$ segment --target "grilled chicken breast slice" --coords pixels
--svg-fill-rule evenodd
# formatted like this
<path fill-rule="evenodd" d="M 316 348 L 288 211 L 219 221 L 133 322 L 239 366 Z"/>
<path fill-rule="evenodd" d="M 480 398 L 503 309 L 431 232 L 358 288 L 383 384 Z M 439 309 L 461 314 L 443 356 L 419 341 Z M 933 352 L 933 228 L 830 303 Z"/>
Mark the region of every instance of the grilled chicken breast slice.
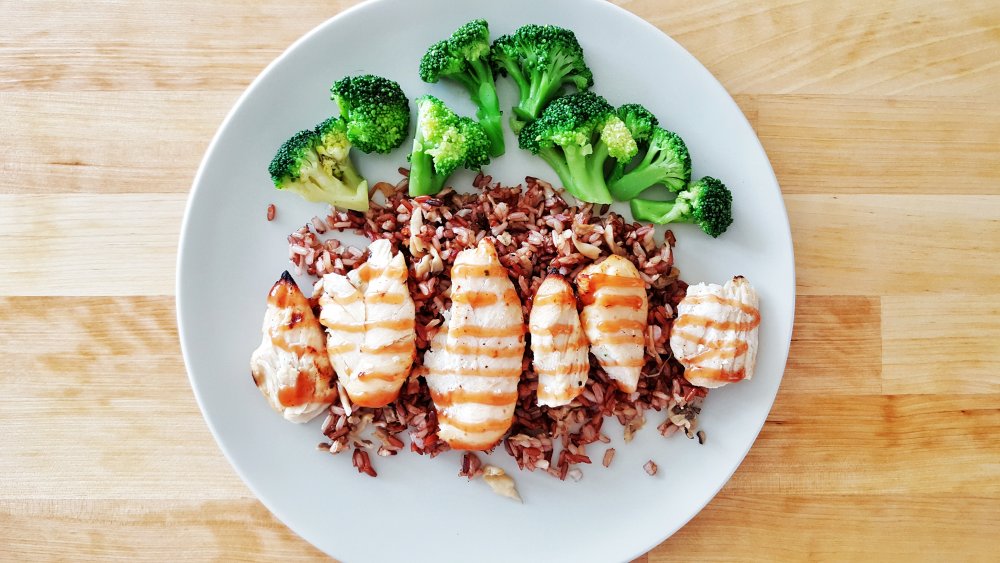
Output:
<path fill-rule="evenodd" d="M 250 357 L 251 372 L 255 383 L 272 407 L 290 421 L 300 423 L 308 422 L 332 403 L 336 397 L 336 389 L 332 387 L 333 371 L 326 353 L 322 329 L 309 304 L 290 274 L 286 270 L 269 292 L 262 330 L 262 342 Z"/>
<path fill-rule="evenodd" d="M 415 306 L 407 286 L 408 272 L 402 252 L 393 256 L 391 242 L 381 238 L 369 245 L 369 258 L 364 264 L 346 275 L 330 274 L 323 277 L 320 321 L 327 329 L 327 349 L 330 361 L 351 400 L 358 405 L 369 407 L 384 406 L 397 398 L 401 387 L 409 374 L 415 355 Z"/>
<path fill-rule="evenodd" d="M 589 343 L 582 327 L 577 308 L 577 301 L 572 288 L 565 278 L 559 275 L 549 275 L 540 284 L 534 296 L 528 324 L 533 356 L 533 365 L 538 377 L 537 401 L 540 406 L 556 407 L 568 404 L 583 391 L 589 372 Z"/>
<path fill-rule="evenodd" d="M 630 393 L 635 392 L 644 360 L 644 339 L 647 323 L 648 299 L 644 283 L 632 261 L 617 255 L 612 255 L 602 261 L 584 268 L 576 277 L 579 299 L 584 305 L 580 315 L 584 331 L 590 343 L 591 351 L 608 375 L 623 392 Z"/>
<path fill-rule="evenodd" d="M 715 284 L 700 284 L 689 286 L 685 297 L 677 307 L 678 315 L 671 330 L 670 347 L 677 360 L 685 367 L 684 377 L 695 386 L 714 388 L 753 377 L 756 361 L 760 316 L 756 292 L 745 278 L 737 276 L 722 286 Z"/>
<path fill-rule="evenodd" d="M 452 284 L 451 293 L 452 303 L 447 322 L 432 341 L 431 348 L 425 355 L 426 378 L 437 413 L 439 425 L 439 437 L 453 448 L 463 450 L 485 450 L 495 445 L 510 427 L 518 395 L 517 386 L 521 375 L 524 350 L 524 321 L 519 297 L 491 242 L 485 239 L 475 248 L 462 251 L 456 258 L 451 273 Z"/>

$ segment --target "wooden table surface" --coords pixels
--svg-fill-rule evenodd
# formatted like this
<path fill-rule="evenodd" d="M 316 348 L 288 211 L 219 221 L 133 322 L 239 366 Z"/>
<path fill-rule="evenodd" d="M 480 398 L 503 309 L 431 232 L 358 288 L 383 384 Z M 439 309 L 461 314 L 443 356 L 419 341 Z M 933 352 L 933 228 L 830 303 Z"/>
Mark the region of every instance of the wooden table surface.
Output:
<path fill-rule="evenodd" d="M 1000 7 L 996 0 L 699 2 L 647 0 L 620 2 L 679 41 L 718 77 L 749 117 L 769 154 L 784 193 L 795 242 L 798 288 L 795 331 L 785 378 L 768 422 L 742 466 L 709 507 L 644 560 L 997 560 L 1000 537 Z M 179 351 L 174 312 L 175 253 L 183 208 L 197 164 L 224 115 L 251 80 L 293 40 L 354 2 L 326 0 L 116 1 L 0 0 L 0 476 L 0 559 L 319 559 L 323 555 L 277 521 L 246 488 L 218 450 L 195 404 Z"/>

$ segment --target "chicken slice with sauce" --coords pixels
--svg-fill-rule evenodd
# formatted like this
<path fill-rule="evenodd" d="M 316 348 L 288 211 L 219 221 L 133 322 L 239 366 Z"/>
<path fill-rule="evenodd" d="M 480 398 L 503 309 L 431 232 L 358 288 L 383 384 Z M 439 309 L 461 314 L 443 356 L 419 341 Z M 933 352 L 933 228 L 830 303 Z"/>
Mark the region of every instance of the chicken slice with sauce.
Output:
<path fill-rule="evenodd" d="M 426 378 L 436 410 L 439 424 L 438 436 L 455 450 L 485 450 L 495 445 L 510 427 L 518 395 L 517 386 L 521 375 L 524 350 L 524 320 L 519 298 L 506 270 L 500 263 L 494 245 L 485 239 L 475 248 L 462 251 L 456 258 L 451 273 L 452 285 L 451 292 L 452 304 L 447 322 L 432 341 L 431 348 L 425 355 Z"/>
<path fill-rule="evenodd" d="M 593 354 L 608 375 L 623 392 L 630 393 L 636 391 L 638 381 L 644 362 L 644 339 L 647 323 L 648 299 L 644 283 L 632 261 L 617 255 L 612 255 L 602 261 L 586 267 L 576 277 L 580 301 L 584 304 L 580 317 Z"/>
<path fill-rule="evenodd" d="M 673 354 L 685 368 L 684 377 L 695 386 L 714 388 L 753 377 L 756 359 L 760 318 L 756 292 L 745 278 L 738 276 L 722 286 L 715 284 L 700 284 L 689 286 L 685 297 L 677 307 L 678 315 L 671 330 L 670 344 Z"/>
<path fill-rule="evenodd" d="M 251 372 L 255 383 L 272 407 L 290 421 L 300 423 L 308 422 L 332 403 L 336 397 L 336 389 L 331 387 L 334 373 L 326 353 L 322 329 L 308 302 L 287 270 L 270 290 L 262 330 L 263 340 L 251 357 Z"/>
<path fill-rule="evenodd" d="M 415 355 L 415 307 L 407 286 L 408 272 L 402 252 L 393 256 L 391 242 L 382 238 L 369 245 L 369 258 L 364 264 L 346 275 L 328 274 L 322 280 L 323 293 L 320 299 L 321 310 L 320 321 L 328 330 L 327 350 L 332 364 L 350 399 L 360 406 L 381 407 L 395 400 L 410 371 Z"/>
<path fill-rule="evenodd" d="M 570 284 L 561 275 L 548 275 L 536 290 L 529 319 L 529 330 L 533 355 L 533 365 L 538 377 L 537 401 L 540 406 L 558 407 L 569 403 L 584 390 L 589 371 L 589 344 L 581 324 L 577 308 L 577 302 Z"/>

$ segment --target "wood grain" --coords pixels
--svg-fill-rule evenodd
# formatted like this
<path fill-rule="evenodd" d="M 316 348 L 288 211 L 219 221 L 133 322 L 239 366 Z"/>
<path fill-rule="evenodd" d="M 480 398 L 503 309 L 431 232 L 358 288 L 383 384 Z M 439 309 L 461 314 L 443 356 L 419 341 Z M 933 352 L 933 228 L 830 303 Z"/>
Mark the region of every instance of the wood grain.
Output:
<path fill-rule="evenodd" d="M 73 297 L 0 298 L 0 332 L 8 336 L 0 346 L 5 365 L 0 387 L 0 418 L 6 422 L 0 437 L 0 499 L 51 499 L 120 498 L 197 499 L 230 498 L 249 493 L 217 449 L 199 412 L 185 375 L 174 320 L 174 305 L 171 297 Z M 72 471 L 72 478 L 53 479 L 53 467 Z"/>
<path fill-rule="evenodd" d="M 357 1 L 305 0 L 283 2 L 227 0 L 209 3 L 192 0 L 180 0 L 164 5 L 154 0 L 138 0 L 126 3 L 111 0 L 77 3 L 62 0 L 0 1 L 0 13 L 17 26 L 9 26 L 0 40 L 0 88 L 15 90 L 69 91 L 92 90 L 112 91 L 181 90 L 242 90 L 269 63 L 300 36 Z M 52 26 L 54 16 L 62 25 Z"/>
<path fill-rule="evenodd" d="M 323 554 L 296 536 L 255 499 L 245 498 L 224 500 L 113 500 L 97 499 L 62 501 L 43 500 L 21 501 L 0 501 L 0 537 L 5 557 L 14 560 L 35 560 L 42 554 L 46 559 L 139 560 L 157 561 L 176 560 L 182 551 L 184 560 L 297 561 L 325 561 Z M 52 541 L 53 530 L 67 530 L 56 543 Z"/>
<path fill-rule="evenodd" d="M 881 368 L 882 345 L 880 300 L 876 297 L 854 296 L 810 296 L 800 297 L 796 303 L 794 330 L 782 388 L 783 392 L 830 394 L 878 394 L 882 393 Z M 844 369 L 848 358 L 850 362 L 850 369 Z"/>
<path fill-rule="evenodd" d="M 769 95 L 755 97 L 754 106 L 759 123 L 757 130 L 785 193 L 836 194 L 878 193 L 883 194 L 907 194 L 1000 195 L 1000 106 L 995 101 L 956 99 L 925 99 Z"/>
<path fill-rule="evenodd" d="M 736 0 L 695 3 L 672 2 L 665 4 L 651 0 L 636 0 L 619 3 L 656 25 L 690 50 L 733 92 L 776 94 L 805 93 L 877 96 L 969 96 L 996 101 L 1000 95 L 1000 60 L 996 57 L 1000 36 L 1000 15 L 991 1 L 965 1 L 944 3 L 933 0 L 891 0 L 887 2 L 848 2 L 833 7 L 821 1 L 775 0 L 764 5 Z"/>
<path fill-rule="evenodd" d="M 767 424 L 743 464 L 717 497 L 690 524 L 638 561 L 855 560 L 995 560 L 1000 498 L 1000 190 L 1000 13 L 994 0 L 846 2 L 835 5 L 819 0 L 738 1 L 617 0 L 682 43 L 727 87 L 761 137 L 782 186 L 795 240 L 798 289 L 795 330 L 785 378 Z M 0 312 L 0 560 L 323 560 L 323 555 L 280 523 L 256 500 L 226 462 L 198 412 L 179 353 L 173 307 L 175 251 L 187 191 L 207 143 L 237 96 L 261 70 L 295 39 L 356 0 L 94 1 L 0 0 Z"/>
<path fill-rule="evenodd" d="M 206 93 L 180 91 L 122 92 L 89 91 L 85 92 L 0 92 L 0 151 L 10 158 L 0 179 L 0 194 L 43 194 L 96 193 L 104 194 L 171 193 L 186 194 L 205 150 L 227 111 L 239 95 L 239 91 Z"/>
<path fill-rule="evenodd" d="M 976 297 L 946 295 L 932 300 L 921 296 L 891 296 L 882 299 L 883 316 L 886 320 L 883 326 L 883 386 L 887 393 L 975 394 L 1000 392 L 1000 311 L 1000 295 L 992 294 Z"/>
<path fill-rule="evenodd" d="M 912 495 L 905 497 L 877 494 L 864 497 L 853 495 L 732 495 L 726 489 L 688 525 L 648 555 L 649 563 L 677 561 L 936 561 L 961 559 L 968 561 L 989 561 L 995 558 L 995 533 L 991 523 L 996 519 L 996 500 L 975 496 L 969 497 Z M 794 522 L 794 529 L 789 529 L 789 522 Z"/>
<path fill-rule="evenodd" d="M 0 281 L 0 295 L 173 295 L 174 289 L 175 254 L 186 195 L 103 194 L 63 195 L 0 195 L 0 269 L 4 274 Z M 133 218 L 124 222 L 123 217 Z"/>
<path fill-rule="evenodd" d="M 988 394 L 936 397 L 932 400 L 920 395 L 820 396 L 797 394 L 781 390 L 764 429 L 729 486 L 732 491 L 782 495 L 838 494 L 851 495 L 897 494 L 901 496 L 927 494 L 1000 497 L 1000 452 L 995 438 L 1000 429 L 1000 395 Z"/>
<path fill-rule="evenodd" d="M 980 258 L 1000 253 L 1000 196 L 848 195 L 786 195 L 785 200 L 792 227 L 795 250 L 798 292 L 802 294 L 897 295 L 934 293 L 983 295 L 996 294 L 1000 284 L 1000 261 Z"/>

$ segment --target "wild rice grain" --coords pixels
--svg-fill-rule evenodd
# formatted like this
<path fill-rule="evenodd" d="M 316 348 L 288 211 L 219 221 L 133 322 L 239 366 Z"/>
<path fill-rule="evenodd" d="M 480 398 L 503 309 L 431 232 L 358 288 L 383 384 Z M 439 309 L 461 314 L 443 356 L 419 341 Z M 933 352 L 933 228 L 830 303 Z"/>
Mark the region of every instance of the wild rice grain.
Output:
<path fill-rule="evenodd" d="M 605 468 L 609 467 L 612 461 L 615 454 L 615 448 L 608 448 L 605 453 L 603 459 L 602 463 Z"/>

